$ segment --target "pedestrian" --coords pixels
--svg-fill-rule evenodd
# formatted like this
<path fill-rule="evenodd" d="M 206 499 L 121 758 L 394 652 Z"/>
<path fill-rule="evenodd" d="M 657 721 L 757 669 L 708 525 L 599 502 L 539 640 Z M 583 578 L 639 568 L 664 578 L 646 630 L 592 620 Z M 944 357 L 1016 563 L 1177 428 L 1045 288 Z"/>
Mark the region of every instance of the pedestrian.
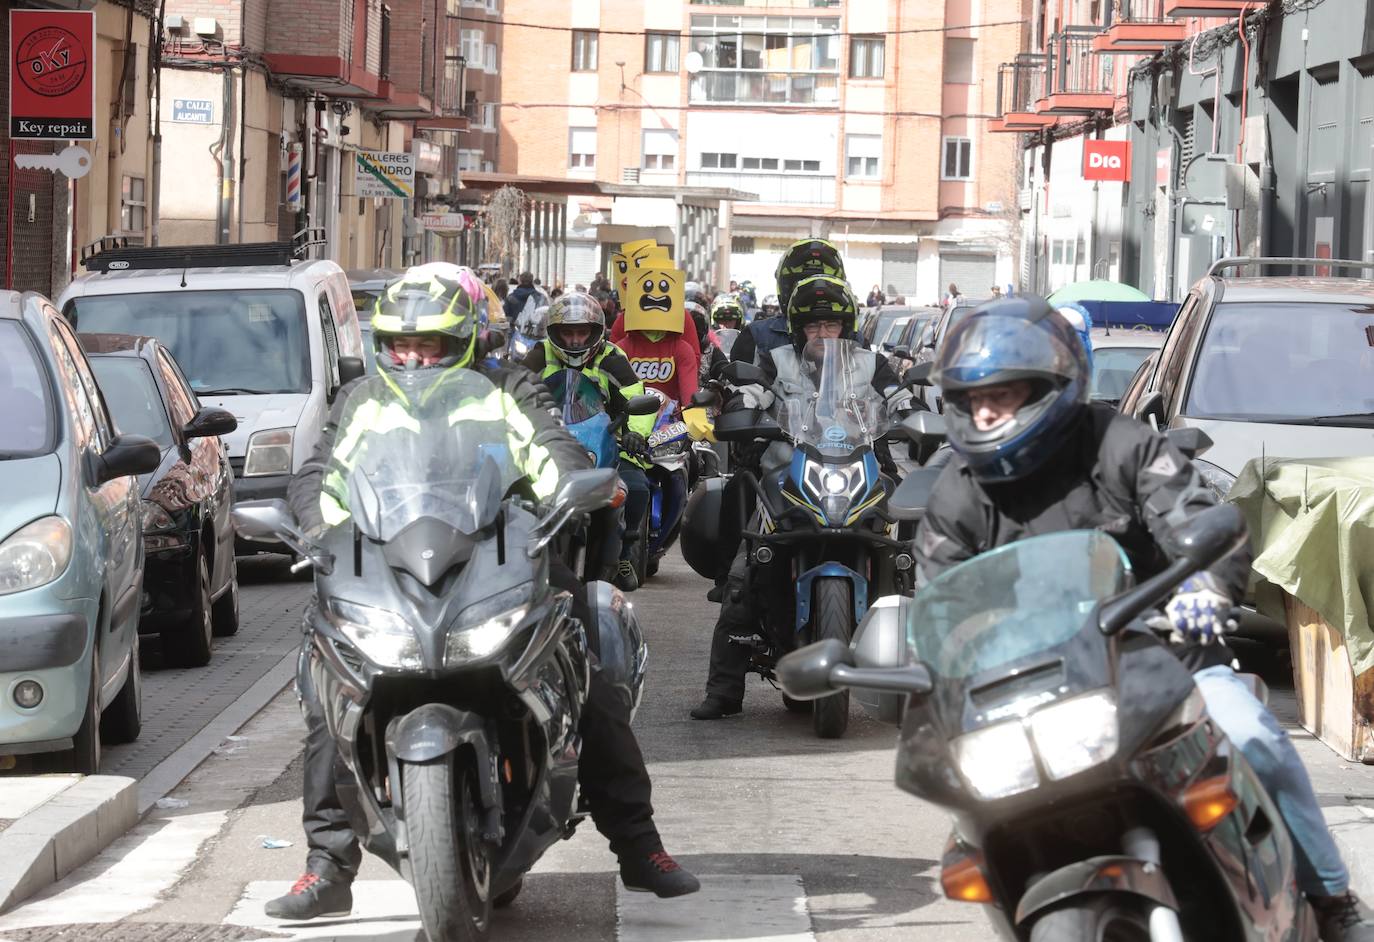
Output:
<path fill-rule="evenodd" d="M 1000 286 L 993 284 L 990 289 L 991 293 L 990 297 L 994 300 L 1002 298 L 1002 290 Z"/>
<path fill-rule="evenodd" d="M 537 283 L 532 273 L 527 271 L 520 274 L 518 286 L 509 292 L 503 303 L 508 322 L 515 322 L 526 306 L 533 301 L 537 306 L 539 293 L 536 288 Z"/>
<path fill-rule="evenodd" d="M 503 303 L 508 296 L 509 288 L 508 281 L 503 277 L 497 279 L 493 286 L 494 292 Z"/>
<path fill-rule="evenodd" d="M 885 299 L 879 285 L 875 284 L 871 290 L 866 300 L 866 306 L 871 308 L 876 307 L 880 307 L 885 303 Z"/>
<path fill-rule="evenodd" d="M 962 297 L 956 284 L 952 282 L 948 285 L 948 290 L 942 305 L 945 309 L 955 307 L 962 301 Z"/>

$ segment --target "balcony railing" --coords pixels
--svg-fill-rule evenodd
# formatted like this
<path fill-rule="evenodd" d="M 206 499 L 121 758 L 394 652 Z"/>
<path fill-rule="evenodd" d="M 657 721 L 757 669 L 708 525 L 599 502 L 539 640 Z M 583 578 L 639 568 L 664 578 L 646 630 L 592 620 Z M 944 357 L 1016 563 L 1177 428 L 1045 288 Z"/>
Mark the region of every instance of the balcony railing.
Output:
<path fill-rule="evenodd" d="M 1046 58 L 1043 54 L 1018 54 L 1016 61 L 1001 64 L 998 71 L 997 112 L 1000 117 L 1010 113 L 1028 113 L 1033 111 L 1035 103 L 1045 96 Z"/>
<path fill-rule="evenodd" d="M 1160 51 L 1171 44 L 1185 40 L 1188 26 L 1165 15 L 1165 0 L 1117 0 L 1117 9 L 1108 8 L 1104 32 L 1093 41 L 1094 52 L 1110 54 L 1147 54 Z"/>
<path fill-rule="evenodd" d="M 1097 27 L 1071 27 L 1050 37 L 1050 50 L 1047 65 L 1047 95 L 1095 95 L 1112 93 L 1113 68 L 1111 59 L 1092 55 L 1092 41 L 1102 31 Z"/>
<path fill-rule="evenodd" d="M 390 80 L 391 44 L 391 11 L 389 6 L 383 5 L 381 9 L 380 36 L 381 49 L 380 47 L 379 77 L 384 80 Z"/>
<path fill-rule="evenodd" d="M 838 104 L 838 77 L 835 73 L 781 72 L 753 72 L 744 70 L 712 71 L 699 72 L 692 79 L 690 89 L 690 102 L 695 103 L 740 104 L 764 103 L 779 104 Z"/>
<path fill-rule="evenodd" d="M 1135 23 L 1140 24 L 1172 23 L 1172 20 L 1164 15 L 1164 0 L 1116 0 L 1116 3 L 1107 5 L 1104 26 L 1108 28 L 1114 25 Z"/>
<path fill-rule="evenodd" d="M 689 171 L 686 175 L 687 186 L 730 188 L 757 194 L 759 203 L 775 205 L 833 206 L 835 202 L 835 175 L 813 175 L 794 173 L 775 173 L 720 171 Z"/>

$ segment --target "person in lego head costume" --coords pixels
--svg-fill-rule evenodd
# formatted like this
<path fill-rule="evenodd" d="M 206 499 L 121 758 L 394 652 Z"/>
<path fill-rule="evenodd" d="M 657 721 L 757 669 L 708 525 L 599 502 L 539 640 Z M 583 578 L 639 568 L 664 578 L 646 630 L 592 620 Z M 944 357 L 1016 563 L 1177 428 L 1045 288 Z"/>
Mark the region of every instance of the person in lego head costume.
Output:
<path fill-rule="evenodd" d="M 660 391 L 681 406 L 687 405 L 699 386 L 697 376 L 700 353 L 694 324 L 691 337 L 686 335 L 683 322 L 691 323 L 690 315 L 685 312 L 683 291 L 686 279 L 682 271 L 666 267 L 640 269 L 622 299 L 626 314 L 620 319 L 625 328 L 622 338 L 614 342 L 625 352 L 636 375 L 646 386 Z"/>
<path fill-rule="evenodd" d="M 623 243 L 618 252 L 612 254 L 610 267 L 612 282 L 617 291 L 622 308 L 629 309 L 628 297 L 631 290 L 631 280 L 640 272 L 651 268 L 661 270 L 674 268 L 666 246 L 660 246 L 652 239 Z M 693 319 L 683 310 L 682 325 L 676 329 L 688 342 L 689 347 L 694 351 L 700 350 L 700 340 Z M 626 317 L 615 318 L 610 336 L 613 343 L 620 344 L 627 334 Z M 701 356 L 697 353 L 698 366 Z"/>

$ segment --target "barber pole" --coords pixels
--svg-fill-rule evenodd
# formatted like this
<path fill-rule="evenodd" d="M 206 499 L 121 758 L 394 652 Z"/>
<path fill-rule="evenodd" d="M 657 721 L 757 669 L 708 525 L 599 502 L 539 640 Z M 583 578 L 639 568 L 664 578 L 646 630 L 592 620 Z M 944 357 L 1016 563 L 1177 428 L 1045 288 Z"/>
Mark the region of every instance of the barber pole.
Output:
<path fill-rule="evenodd" d="M 301 211 L 301 193 L 303 150 L 302 144 L 297 143 L 289 144 L 288 153 L 287 182 L 286 202 L 288 209 L 294 212 Z"/>

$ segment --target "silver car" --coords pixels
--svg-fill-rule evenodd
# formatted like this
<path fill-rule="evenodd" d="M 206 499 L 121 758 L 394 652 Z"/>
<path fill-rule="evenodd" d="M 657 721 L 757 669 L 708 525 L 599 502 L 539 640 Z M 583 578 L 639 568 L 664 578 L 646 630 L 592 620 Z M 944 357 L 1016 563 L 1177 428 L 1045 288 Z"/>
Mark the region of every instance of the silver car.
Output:
<path fill-rule="evenodd" d="M 20 765 L 86 773 L 98 772 L 102 741 L 124 742 L 136 739 L 142 726 L 137 632 L 144 566 L 141 505 L 136 476 L 157 469 L 161 450 L 148 438 L 117 432 L 76 335 L 48 300 L 34 293 L 0 292 L 0 492 L 6 496 L 0 503 L 0 770 Z"/>

